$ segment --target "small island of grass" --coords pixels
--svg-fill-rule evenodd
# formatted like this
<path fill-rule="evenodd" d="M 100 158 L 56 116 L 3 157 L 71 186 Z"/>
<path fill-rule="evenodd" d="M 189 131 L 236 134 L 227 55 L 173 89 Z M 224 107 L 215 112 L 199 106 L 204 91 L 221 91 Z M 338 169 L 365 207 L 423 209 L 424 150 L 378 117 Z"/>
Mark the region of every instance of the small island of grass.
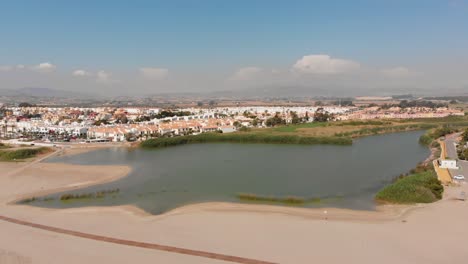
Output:
<path fill-rule="evenodd" d="M 283 197 L 265 196 L 247 193 L 239 193 L 238 195 L 237 193 L 237 198 L 242 201 L 254 202 L 267 203 L 277 203 L 284 204 L 297 205 L 301 205 L 309 201 L 309 200 L 306 199 L 302 197 L 292 196 Z M 320 199 L 317 200 L 320 201 Z"/>

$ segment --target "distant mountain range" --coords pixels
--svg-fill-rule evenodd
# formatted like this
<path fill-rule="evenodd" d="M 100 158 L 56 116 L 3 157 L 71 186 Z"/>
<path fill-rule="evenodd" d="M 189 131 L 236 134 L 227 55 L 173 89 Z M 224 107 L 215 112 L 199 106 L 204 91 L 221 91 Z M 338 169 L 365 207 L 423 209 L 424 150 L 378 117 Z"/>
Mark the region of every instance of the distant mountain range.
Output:
<path fill-rule="evenodd" d="M 335 89 L 319 87 L 297 86 L 286 86 L 276 87 L 266 86 L 264 87 L 252 87 L 248 89 L 240 89 L 211 91 L 189 92 L 172 92 L 158 93 L 136 94 L 109 97 L 83 92 L 68 91 L 56 89 L 35 87 L 29 87 L 17 89 L 0 89 L 0 96 L 7 100 L 11 99 L 14 101 L 27 101 L 30 99 L 33 101 L 55 99 L 54 101 L 71 101 L 75 99 L 90 101 L 125 100 L 130 101 L 145 98 L 187 99 L 197 100 L 208 99 L 232 99 L 237 100 L 250 99 L 258 99 L 281 98 L 285 99 L 304 98 L 348 98 L 358 96 L 390 96 L 410 93 L 417 97 L 430 96 L 436 97 L 439 96 L 468 96 L 465 88 L 451 93 L 440 92 L 431 92 L 424 89 L 406 89 L 387 91 L 382 90 L 379 92 L 363 88 L 355 88 L 339 92 Z"/>
<path fill-rule="evenodd" d="M 91 96 L 90 94 L 61 90 L 46 88 L 26 87 L 28 88 L 12 89 L 0 89 L 0 96 L 15 97 L 27 97 L 50 98 L 74 98 L 81 99 L 90 98 L 94 98 L 97 96 Z"/>

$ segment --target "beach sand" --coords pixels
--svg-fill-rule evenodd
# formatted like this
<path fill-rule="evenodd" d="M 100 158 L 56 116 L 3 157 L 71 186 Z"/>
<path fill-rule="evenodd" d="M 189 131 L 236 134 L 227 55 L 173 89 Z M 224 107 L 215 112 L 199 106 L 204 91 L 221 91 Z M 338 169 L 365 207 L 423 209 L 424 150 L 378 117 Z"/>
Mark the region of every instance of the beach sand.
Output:
<path fill-rule="evenodd" d="M 132 206 L 74 208 L 70 209 L 50 209 L 21 205 L 15 205 L 10 202 L 24 197 L 111 181 L 129 174 L 130 168 L 125 166 L 86 166 L 29 162 L 25 163 L 0 163 L 0 215 L 40 224 L 111 237 L 154 243 L 283 263 L 468 263 L 468 253 L 465 242 L 468 238 L 466 223 L 468 219 L 468 202 L 454 200 L 461 190 L 468 191 L 467 184 L 448 187 L 443 200 L 432 204 L 412 206 L 381 206 L 374 212 L 330 208 L 324 209 L 314 209 L 260 205 L 221 203 L 196 204 L 178 208 L 162 215 L 150 215 Z M 228 263 L 222 261 L 155 250 L 113 244 L 65 235 L 11 223 L 0 220 L 0 260 L 24 261 L 15 263 Z M 66 154 L 73 154 L 74 150 L 70 148 Z M 15 171 L 9 176 L 8 171 Z"/>

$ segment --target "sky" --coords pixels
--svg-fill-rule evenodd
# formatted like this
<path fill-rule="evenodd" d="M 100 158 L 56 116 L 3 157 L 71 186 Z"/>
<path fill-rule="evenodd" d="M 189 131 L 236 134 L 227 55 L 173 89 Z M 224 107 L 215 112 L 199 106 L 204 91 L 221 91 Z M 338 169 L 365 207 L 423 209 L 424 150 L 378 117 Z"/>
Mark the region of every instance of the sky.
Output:
<path fill-rule="evenodd" d="M 171 92 L 242 91 L 252 89 L 277 89 L 297 87 L 330 95 L 351 94 L 384 94 L 417 91 L 424 93 L 468 93 L 468 1 L 460 0 L 392 0 L 320 1 L 240 0 L 232 1 L 212 0 L 128 1 L 2 0 L 0 4 L 0 89 L 13 89 L 25 87 L 44 87 L 56 89 L 114 95 L 151 94 Z"/>

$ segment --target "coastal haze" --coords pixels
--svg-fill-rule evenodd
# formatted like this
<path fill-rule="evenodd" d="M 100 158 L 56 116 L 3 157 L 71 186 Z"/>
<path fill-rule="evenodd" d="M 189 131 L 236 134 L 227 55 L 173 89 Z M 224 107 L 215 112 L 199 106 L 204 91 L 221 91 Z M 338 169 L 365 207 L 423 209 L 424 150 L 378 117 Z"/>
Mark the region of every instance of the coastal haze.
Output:
<path fill-rule="evenodd" d="M 308 263 L 413 264 L 468 263 L 466 244 L 468 153 L 468 2 L 464 0 L 436 1 L 270 1 L 256 0 L 222 1 L 88 1 L 29 0 L 0 2 L 0 215 L 0 264 L 109 263 L 240 263 L 245 264 Z"/>

